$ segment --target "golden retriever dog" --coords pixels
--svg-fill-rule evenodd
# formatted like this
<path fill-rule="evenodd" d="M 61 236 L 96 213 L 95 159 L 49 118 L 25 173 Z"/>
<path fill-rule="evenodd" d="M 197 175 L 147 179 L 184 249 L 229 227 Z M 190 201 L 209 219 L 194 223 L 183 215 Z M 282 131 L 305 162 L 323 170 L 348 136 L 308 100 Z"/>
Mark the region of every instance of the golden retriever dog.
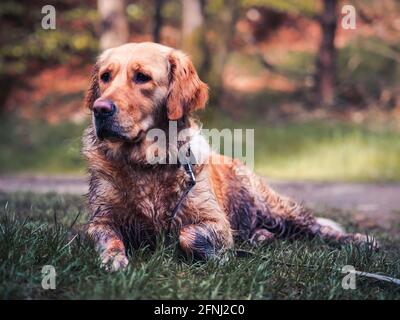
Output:
<path fill-rule="evenodd" d="M 92 112 L 93 124 L 85 131 L 83 153 L 88 162 L 90 179 L 88 198 L 91 215 L 86 231 L 93 240 L 103 263 L 110 270 L 124 269 L 128 264 L 127 250 L 145 244 L 151 244 L 159 234 L 176 236 L 184 253 L 198 259 L 207 259 L 220 256 L 223 251 L 233 248 L 235 241 L 246 241 L 259 245 L 277 238 L 318 237 L 329 242 L 363 244 L 373 245 L 365 235 L 345 233 L 334 221 L 315 218 L 309 211 L 289 198 L 278 195 L 264 181 L 240 162 L 217 154 L 209 150 L 199 131 L 199 127 L 193 116 L 194 111 L 205 107 L 208 97 L 208 87 L 199 78 L 188 56 L 178 50 L 154 43 L 131 43 L 107 50 L 99 57 L 95 65 L 89 90 L 86 99 L 87 108 Z M 175 121 L 178 133 L 189 128 L 188 141 L 194 153 L 208 160 L 189 166 L 180 164 L 149 163 L 146 152 L 155 142 L 147 137 L 148 132 L 155 128 L 164 131 L 168 140 L 168 128 L 171 121 Z"/>

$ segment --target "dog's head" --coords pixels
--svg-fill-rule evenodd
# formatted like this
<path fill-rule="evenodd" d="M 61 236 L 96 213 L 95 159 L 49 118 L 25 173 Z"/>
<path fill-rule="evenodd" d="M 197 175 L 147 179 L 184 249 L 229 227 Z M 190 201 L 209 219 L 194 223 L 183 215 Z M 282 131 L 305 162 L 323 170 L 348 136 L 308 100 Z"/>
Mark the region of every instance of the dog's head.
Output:
<path fill-rule="evenodd" d="M 179 120 L 186 117 L 195 110 L 204 108 L 208 97 L 208 88 L 199 78 L 193 65 L 188 57 L 182 52 L 168 47 L 153 43 L 131 43 L 107 50 L 100 56 L 94 68 L 91 85 L 86 98 L 87 107 L 92 111 L 94 125 L 97 137 L 110 143 L 121 143 L 140 144 L 149 129 L 160 126 L 169 120 Z"/>

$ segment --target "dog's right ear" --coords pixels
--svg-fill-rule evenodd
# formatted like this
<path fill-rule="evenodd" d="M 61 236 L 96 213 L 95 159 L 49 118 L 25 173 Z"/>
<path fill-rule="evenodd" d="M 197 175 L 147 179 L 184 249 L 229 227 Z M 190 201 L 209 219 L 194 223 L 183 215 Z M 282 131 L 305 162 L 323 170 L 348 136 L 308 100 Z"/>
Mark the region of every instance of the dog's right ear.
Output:
<path fill-rule="evenodd" d="M 92 70 L 90 86 L 86 94 L 85 99 L 84 105 L 86 109 L 92 110 L 95 100 L 99 98 L 100 96 L 99 82 L 98 77 L 99 70 L 99 66 L 96 62 Z"/>

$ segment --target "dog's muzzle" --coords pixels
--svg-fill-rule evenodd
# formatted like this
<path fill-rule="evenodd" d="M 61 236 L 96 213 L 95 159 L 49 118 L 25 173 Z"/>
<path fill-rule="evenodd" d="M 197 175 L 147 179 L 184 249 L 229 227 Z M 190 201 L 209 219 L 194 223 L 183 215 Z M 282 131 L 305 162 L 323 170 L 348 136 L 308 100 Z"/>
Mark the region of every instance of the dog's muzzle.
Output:
<path fill-rule="evenodd" d="M 102 99 L 100 98 L 95 101 L 93 105 L 93 113 L 95 122 L 96 134 L 100 140 L 110 138 L 124 139 L 122 135 L 118 125 L 115 122 L 115 115 L 117 111 L 116 105 L 110 100 Z"/>

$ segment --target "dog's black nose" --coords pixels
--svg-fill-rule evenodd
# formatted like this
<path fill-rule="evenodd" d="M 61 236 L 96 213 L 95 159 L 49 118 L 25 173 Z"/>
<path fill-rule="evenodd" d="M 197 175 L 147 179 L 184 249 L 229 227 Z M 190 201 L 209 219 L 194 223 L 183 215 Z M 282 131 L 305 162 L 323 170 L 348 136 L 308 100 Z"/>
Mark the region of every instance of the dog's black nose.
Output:
<path fill-rule="evenodd" d="M 93 107 L 93 111 L 96 118 L 106 118 L 112 116 L 116 111 L 116 107 L 114 103 L 112 101 L 104 99 L 97 99 L 94 103 Z"/>

